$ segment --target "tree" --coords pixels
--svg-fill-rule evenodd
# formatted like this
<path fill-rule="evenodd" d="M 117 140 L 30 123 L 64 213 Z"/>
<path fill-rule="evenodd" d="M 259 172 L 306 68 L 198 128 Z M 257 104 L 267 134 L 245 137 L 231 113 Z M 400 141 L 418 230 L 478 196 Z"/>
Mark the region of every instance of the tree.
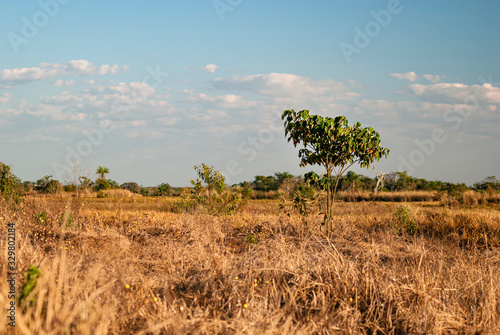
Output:
<path fill-rule="evenodd" d="M 36 186 L 36 190 L 40 191 L 44 193 L 49 193 L 53 194 L 61 192 L 63 190 L 62 186 L 60 182 L 56 180 L 54 180 L 52 175 L 46 175 L 42 178 L 37 180 L 35 184 Z"/>
<path fill-rule="evenodd" d="M 172 187 L 167 183 L 163 183 L 158 186 L 157 193 L 158 196 L 170 196 L 172 192 Z"/>
<path fill-rule="evenodd" d="M 95 173 L 99 175 L 99 179 L 105 179 L 105 175 L 110 173 L 109 169 L 107 167 L 103 166 L 99 166 L 96 171 L 97 172 Z"/>
<path fill-rule="evenodd" d="M 215 191 L 220 194 L 224 190 L 225 184 L 225 177 L 212 166 L 209 166 L 203 163 L 199 166 L 193 166 L 199 177 L 195 180 L 190 180 L 193 185 L 199 193 L 205 186 L 208 191 L 216 190 Z"/>
<path fill-rule="evenodd" d="M 288 142 L 292 141 L 295 147 L 299 144 L 303 145 L 298 154 L 301 159 L 300 166 L 313 165 L 319 165 L 324 167 L 327 172 L 320 177 L 314 172 L 310 172 L 305 175 L 307 181 L 327 192 L 326 210 L 323 224 L 331 231 L 332 225 L 333 204 L 339 181 L 345 171 L 357 163 L 362 167 L 368 168 L 373 162 L 389 155 L 389 150 L 380 146 L 380 135 L 370 127 L 362 128 L 359 122 L 350 127 L 345 116 L 338 116 L 334 118 L 311 115 L 307 109 L 297 112 L 293 110 L 287 110 L 282 113 L 282 120 L 284 120 L 285 134 Z"/>
<path fill-rule="evenodd" d="M 0 193 L 4 198 L 6 200 L 13 199 L 16 204 L 22 203 L 22 188 L 24 188 L 21 183 L 20 179 L 13 174 L 9 165 L 0 162 Z"/>
<path fill-rule="evenodd" d="M 133 182 L 126 182 L 128 183 L 123 183 L 120 187 L 123 189 L 125 189 L 135 193 L 139 193 L 141 192 L 141 188 L 137 183 Z"/>

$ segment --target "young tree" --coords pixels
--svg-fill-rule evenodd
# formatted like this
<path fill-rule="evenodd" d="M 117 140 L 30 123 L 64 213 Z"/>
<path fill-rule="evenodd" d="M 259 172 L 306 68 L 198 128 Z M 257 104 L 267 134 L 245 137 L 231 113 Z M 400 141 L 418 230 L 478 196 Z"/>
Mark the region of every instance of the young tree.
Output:
<path fill-rule="evenodd" d="M 209 166 L 203 163 L 199 166 L 193 166 L 199 177 L 195 180 L 190 180 L 192 184 L 196 189 L 199 192 L 206 187 L 207 191 L 215 190 L 218 194 L 222 193 L 225 187 L 225 177 L 212 166 Z"/>
<path fill-rule="evenodd" d="M 308 182 L 326 191 L 327 195 L 326 210 L 323 224 L 331 231 L 332 224 L 333 205 L 339 181 L 346 170 L 357 163 L 362 167 L 368 168 L 373 162 L 389 155 L 389 150 L 380 146 L 380 135 L 370 127 L 363 129 L 358 121 L 354 126 L 348 126 L 348 120 L 343 116 L 338 116 L 334 118 L 311 115 L 307 109 L 297 112 L 293 110 L 287 110 L 282 113 L 282 120 L 284 120 L 285 134 L 288 142 L 292 141 L 295 147 L 299 144 L 303 145 L 298 154 L 301 159 L 300 166 L 313 165 L 322 165 L 327 172 L 320 177 L 314 172 L 307 173 L 305 177 Z"/>

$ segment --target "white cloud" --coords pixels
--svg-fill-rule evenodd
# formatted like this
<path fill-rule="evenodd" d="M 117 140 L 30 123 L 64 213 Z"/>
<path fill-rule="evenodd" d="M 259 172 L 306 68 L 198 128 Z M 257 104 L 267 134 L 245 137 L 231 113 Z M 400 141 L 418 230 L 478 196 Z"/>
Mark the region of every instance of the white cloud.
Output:
<path fill-rule="evenodd" d="M 408 72 L 406 73 L 391 73 L 390 75 L 398 79 L 403 80 L 401 79 L 406 79 L 413 82 L 418 78 L 417 74 L 414 72 Z"/>
<path fill-rule="evenodd" d="M 54 83 L 54 85 L 55 87 L 70 86 L 74 85 L 75 81 L 73 80 L 56 80 Z"/>
<path fill-rule="evenodd" d="M 10 93 L 2 93 L 4 94 L 0 95 L 0 104 L 4 104 L 9 102 L 12 98 L 13 95 Z"/>
<path fill-rule="evenodd" d="M 160 117 L 162 118 L 157 118 L 156 121 L 160 122 L 162 125 L 167 126 L 171 126 L 177 124 L 180 119 L 179 117 Z"/>
<path fill-rule="evenodd" d="M 441 81 L 441 77 L 437 75 L 427 74 L 420 76 L 434 83 L 439 82 L 437 81 Z"/>
<path fill-rule="evenodd" d="M 485 83 L 482 85 L 468 85 L 461 83 L 439 83 L 430 85 L 415 84 L 409 85 L 410 93 L 415 95 L 425 100 L 437 102 L 442 102 L 470 104 L 484 103 L 495 104 L 500 103 L 500 88 L 493 86 L 489 83 Z"/>
<path fill-rule="evenodd" d="M 360 95 L 352 91 L 355 85 L 352 81 L 349 85 L 329 79 L 319 80 L 312 80 L 311 78 L 303 77 L 291 74 L 279 73 L 271 73 L 269 74 L 263 74 L 243 76 L 234 76 L 227 78 L 216 78 L 213 82 L 213 87 L 228 90 L 237 90 L 248 91 L 278 98 L 288 98 L 292 97 L 301 99 L 309 97 L 323 97 L 327 96 L 332 99 L 337 101 L 342 100 L 352 100 Z"/>
<path fill-rule="evenodd" d="M 205 71 L 213 73 L 218 69 L 218 65 L 214 64 L 208 64 L 201 68 L 201 69 Z"/>
<path fill-rule="evenodd" d="M 120 65 L 104 65 L 98 66 L 86 60 L 73 60 L 65 64 L 53 63 L 40 63 L 39 67 L 6 69 L 0 71 L 0 81 L 9 82 L 26 82 L 40 80 L 48 78 L 54 78 L 72 75 L 93 75 L 116 74 L 121 72 L 125 72 L 129 69 L 129 65 L 118 66 Z"/>
<path fill-rule="evenodd" d="M 406 73 L 391 73 L 390 75 L 396 78 L 401 80 L 404 79 L 414 82 L 419 79 L 423 78 L 429 81 L 433 82 L 437 82 L 443 79 L 439 76 L 430 74 L 418 75 L 414 72 L 408 72 Z"/>

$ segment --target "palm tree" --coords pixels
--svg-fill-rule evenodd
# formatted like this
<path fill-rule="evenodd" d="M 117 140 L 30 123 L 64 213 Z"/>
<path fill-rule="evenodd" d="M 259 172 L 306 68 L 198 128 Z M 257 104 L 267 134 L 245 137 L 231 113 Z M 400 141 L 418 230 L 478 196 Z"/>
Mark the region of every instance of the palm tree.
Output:
<path fill-rule="evenodd" d="M 103 166 L 99 166 L 96 171 L 96 175 L 97 174 L 99 175 L 99 179 L 105 179 L 105 175 L 111 172 L 109 170 L 107 167 Z"/>

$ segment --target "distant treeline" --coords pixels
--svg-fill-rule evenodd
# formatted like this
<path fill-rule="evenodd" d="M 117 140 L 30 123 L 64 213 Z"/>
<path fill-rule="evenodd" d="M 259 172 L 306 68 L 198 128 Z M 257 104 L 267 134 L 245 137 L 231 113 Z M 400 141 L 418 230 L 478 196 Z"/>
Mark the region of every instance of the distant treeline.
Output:
<path fill-rule="evenodd" d="M 9 166 L 0 162 L 0 193 L 5 197 L 14 197 L 20 194 L 32 192 L 49 193 L 84 191 L 90 191 L 97 192 L 110 189 L 125 189 L 144 196 L 179 196 L 184 192 L 188 192 L 191 188 L 185 187 L 181 188 L 171 187 L 167 182 L 153 187 L 145 187 L 133 182 L 119 184 L 111 179 L 99 178 L 95 180 L 85 177 L 80 177 L 77 183 L 70 183 L 63 185 L 58 181 L 47 175 L 34 182 L 27 181 L 23 182 L 13 174 Z M 432 191 L 445 192 L 451 195 L 458 195 L 468 190 L 495 192 L 500 191 L 500 182 L 495 176 L 490 176 L 471 186 L 461 183 L 457 184 L 439 181 L 430 181 L 409 176 L 404 172 L 393 172 L 385 175 L 379 189 L 380 192 L 423 191 Z M 317 191 L 305 183 L 303 176 L 295 176 L 287 172 L 280 172 L 270 176 L 256 175 L 253 181 L 247 181 L 227 187 L 241 192 L 244 197 L 257 199 L 274 198 L 281 192 L 292 193 L 297 191 L 306 196 Z M 378 179 L 369 177 L 350 171 L 340 179 L 338 190 L 342 192 L 364 192 L 369 191 L 373 192 L 377 184 Z"/>

